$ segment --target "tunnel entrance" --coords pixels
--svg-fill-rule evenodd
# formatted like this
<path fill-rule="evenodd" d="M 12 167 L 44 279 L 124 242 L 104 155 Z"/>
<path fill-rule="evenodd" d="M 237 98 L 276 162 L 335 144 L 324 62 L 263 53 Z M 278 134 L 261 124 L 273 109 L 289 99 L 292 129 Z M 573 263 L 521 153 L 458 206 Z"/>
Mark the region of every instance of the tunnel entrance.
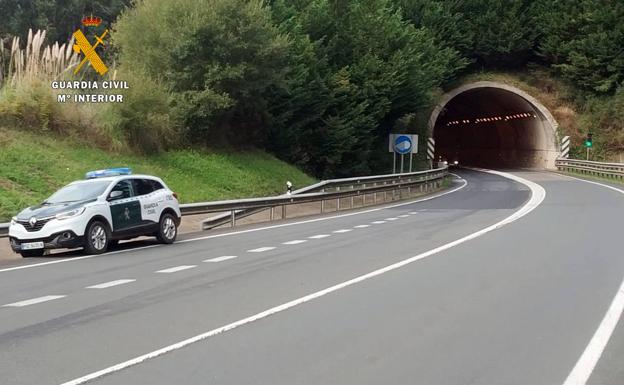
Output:
<path fill-rule="evenodd" d="M 429 121 L 429 127 L 435 140 L 436 160 L 441 158 L 450 162 L 457 160 L 460 164 L 496 168 L 554 168 L 554 164 L 559 152 L 556 133 L 558 126 L 552 115 L 539 101 L 517 88 L 497 82 L 477 82 L 462 86 L 444 95 L 433 111 Z"/>

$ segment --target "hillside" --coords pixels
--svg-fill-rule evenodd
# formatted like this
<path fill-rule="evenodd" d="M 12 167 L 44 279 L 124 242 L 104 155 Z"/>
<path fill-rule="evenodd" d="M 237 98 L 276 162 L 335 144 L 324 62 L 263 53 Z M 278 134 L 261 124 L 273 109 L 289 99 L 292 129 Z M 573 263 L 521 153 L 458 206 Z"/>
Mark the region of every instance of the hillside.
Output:
<path fill-rule="evenodd" d="M 42 136 L 23 131 L 0 128 L 0 217 L 0 222 L 6 221 L 22 208 L 38 202 L 66 183 L 83 178 L 86 171 L 117 166 L 130 166 L 135 173 L 153 174 L 161 177 L 176 192 L 183 203 L 201 201 L 268 195 L 283 193 L 286 180 L 291 180 L 296 188 L 313 183 L 314 179 L 297 169 L 261 151 L 241 152 L 201 152 L 189 149 L 164 152 L 158 155 L 143 157 L 137 155 L 106 152 L 76 141 L 59 139 L 51 135 Z"/>

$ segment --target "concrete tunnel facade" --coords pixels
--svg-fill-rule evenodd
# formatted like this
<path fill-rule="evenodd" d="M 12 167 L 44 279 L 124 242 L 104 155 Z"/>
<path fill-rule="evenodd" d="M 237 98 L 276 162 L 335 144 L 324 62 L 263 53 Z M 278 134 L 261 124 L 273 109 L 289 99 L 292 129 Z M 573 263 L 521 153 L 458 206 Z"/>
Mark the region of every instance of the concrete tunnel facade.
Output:
<path fill-rule="evenodd" d="M 547 108 L 529 94 L 515 87 L 498 82 L 482 81 L 463 85 L 443 95 L 431 114 L 429 121 L 429 129 L 435 140 L 435 156 L 452 162 L 456 160 L 461 164 L 494 168 L 523 168 L 554 169 L 556 160 L 560 152 L 557 134 L 558 124 Z"/>

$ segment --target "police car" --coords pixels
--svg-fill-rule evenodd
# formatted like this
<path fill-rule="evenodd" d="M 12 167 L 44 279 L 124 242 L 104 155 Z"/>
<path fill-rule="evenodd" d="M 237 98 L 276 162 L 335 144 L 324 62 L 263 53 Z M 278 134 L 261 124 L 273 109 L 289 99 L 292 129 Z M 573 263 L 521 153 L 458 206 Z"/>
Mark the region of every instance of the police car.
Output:
<path fill-rule="evenodd" d="M 129 239 L 144 235 L 155 236 L 162 243 L 169 244 L 175 241 L 178 227 L 181 221 L 181 215 L 176 194 L 170 190 L 160 178 L 144 175 L 132 175 L 130 168 L 118 168 L 88 172 L 85 180 L 75 181 L 59 190 L 39 205 L 27 208 L 12 218 L 9 230 L 9 241 L 14 252 L 19 253 L 24 257 L 42 256 L 45 249 L 83 247 L 88 254 L 99 254 L 105 252 L 109 246 L 114 245 L 120 240 Z"/>

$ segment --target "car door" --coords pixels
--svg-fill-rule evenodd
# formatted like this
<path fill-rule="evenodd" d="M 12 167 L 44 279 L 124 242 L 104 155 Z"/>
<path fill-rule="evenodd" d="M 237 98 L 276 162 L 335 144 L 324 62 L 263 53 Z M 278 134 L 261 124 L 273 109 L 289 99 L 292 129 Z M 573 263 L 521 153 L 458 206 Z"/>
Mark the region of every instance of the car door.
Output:
<path fill-rule="evenodd" d="M 141 211 L 143 222 L 146 224 L 151 224 L 158 223 L 160 218 L 160 207 L 162 204 L 163 200 L 150 179 L 134 178 L 133 180 L 136 192 L 141 204 Z"/>
<path fill-rule="evenodd" d="M 142 225 L 141 205 L 140 201 L 135 192 L 134 184 L 131 179 L 125 179 L 118 182 L 111 191 L 108 198 L 114 232 L 118 232 L 128 230 L 136 227 Z M 116 191 L 121 191 L 121 194 L 113 192 Z"/>

